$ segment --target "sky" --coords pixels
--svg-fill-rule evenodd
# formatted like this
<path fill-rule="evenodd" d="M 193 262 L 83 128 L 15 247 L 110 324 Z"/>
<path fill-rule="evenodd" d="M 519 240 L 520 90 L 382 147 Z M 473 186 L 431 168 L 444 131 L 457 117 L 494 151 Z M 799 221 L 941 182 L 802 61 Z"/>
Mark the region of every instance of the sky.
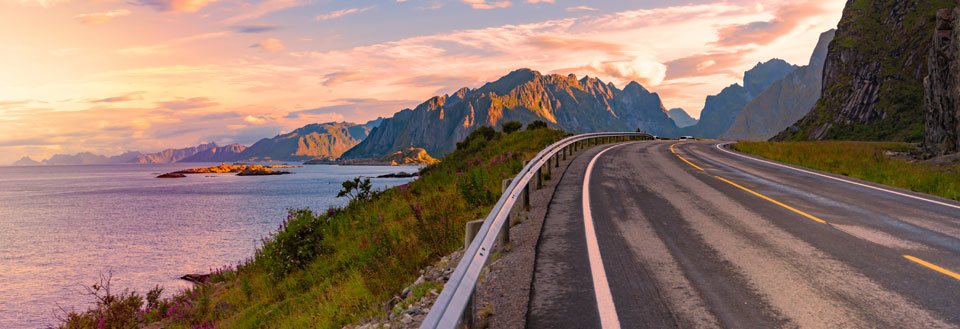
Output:
<path fill-rule="evenodd" d="M 295 0 L 0 0 L 0 65 L 0 165 L 27 155 L 38 161 L 57 153 L 91 152 L 113 156 L 129 149 L 147 152 L 208 142 L 248 144 L 310 123 L 333 121 L 363 122 L 417 105 L 430 97 L 466 87 L 474 88 L 522 67 L 546 73 L 589 75 L 622 86 L 632 80 L 661 95 L 666 108 L 681 107 L 697 118 L 706 97 L 742 80 L 742 72 L 762 61 L 779 57 L 799 66 L 807 63 L 820 33 L 837 26 L 845 0 L 647 0 L 643 1 L 573 0 L 392 0 L 370 1 Z"/>

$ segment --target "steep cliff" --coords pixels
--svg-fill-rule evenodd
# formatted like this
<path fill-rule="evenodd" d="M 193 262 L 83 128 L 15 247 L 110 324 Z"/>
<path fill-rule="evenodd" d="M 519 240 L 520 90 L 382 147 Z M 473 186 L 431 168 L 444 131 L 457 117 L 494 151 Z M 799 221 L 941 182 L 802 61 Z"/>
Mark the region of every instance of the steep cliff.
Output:
<path fill-rule="evenodd" d="M 315 159 L 335 159 L 367 137 L 371 129 L 380 123 L 380 119 L 361 125 L 352 123 L 340 122 L 323 123 L 307 125 L 285 134 L 281 134 L 271 138 L 264 138 L 247 148 L 239 155 L 239 159 L 253 160 L 300 161 Z"/>
<path fill-rule="evenodd" d="M 936 9 L 955 6 L 955 0 L 848 0 L 834 39 L 829 48 L 823 74 L 822 96 L 813 110 L 797 123 L 776 136 L 775 140 L 811 140 L 832 139 L 920 141 L 924 130 L 923 95 L 923 79 L 927 74 L 927 56 L 930 50 L 931 36 L 936 19 Z"/>
<path fill-rule="evenodd" d="M 926 98 L 925 115 L 925 130 L 923 144 L 924 152 L 931 156 L 950 154 L 960 151 L 960 50 L 957 45 L 960 40 L 960 8 L 951 8 L 938 11 L 937 22 L 928 60 L 928 75 L 925 81 L 925 94 Z"/>
<path fill-rule="evenodd" d="M 744 85 L 734 84 L 723 89 L 719 94 L 706 97 L 705 105 L 697 124 L 692 126 L 681 129 L 682 134 L 706 138 L 716 138 L 728 130 L 738 115 L 753 98 L 759 95 L 773 83 L 784 78 L 784 77 L 798 68 L 780 59 L 773 59 L 763 63 L 759 63 L 744 74 Z"/>
<path fill-rule="evenodd" d="M 828 47 L 834 36 L 836 30 L 831 30 L 822 34 L 807 66 L 800 67 L 780 80 L 775 82 L 758 96 L 749 102 L 738 115 L 730 127 L 720 138 L 729 140 L 765 140 L 774 136 L 802 118 L 810 111 L 820 97 L 821 93 L 821 80 Z"/>
<path fill-rule="evenodd" d="M 546 121 L 550 126 L 573 132 L 612 131 L 632 131 L 638 129 L 660 135 L 675 134 L 676 126 L 666 113 L 658 94 L 650 92 L 636 82 L 631 82 L 621 90 L 615 86 L 595 78 L 586 77 L 579 79 L 573 75 L 543 75 L 530 69 L 520 69 L 477 89 L 463 88 L 452 94 L 434 97 L 412 109 L 406 109 L 385 120 L 361 143 L 343 155 L 344 159 L 377 158 L 412 147 L 424 148 L 431 155 L 443 155 L 454 150 L 457 143 L 478 127 L 485 126 L 499 127 L 503 122 L 514 120 L 527 124 L 536 120 Z"/>

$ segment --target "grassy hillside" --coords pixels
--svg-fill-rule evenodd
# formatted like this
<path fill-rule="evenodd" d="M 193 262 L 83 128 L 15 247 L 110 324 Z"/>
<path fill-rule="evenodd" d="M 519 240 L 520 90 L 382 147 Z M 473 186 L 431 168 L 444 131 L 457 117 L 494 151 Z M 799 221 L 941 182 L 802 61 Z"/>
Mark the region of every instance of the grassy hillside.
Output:
<path fill-rule="evenodd" d="M 101 302 L 99 308 L 69 317 L 62 327 L 83 328 L 96 327 L 103 321 L 107 327 L 131 327 L 157 321 L 170 328 L 220 327 L 229 328 L 338 328 L 363 318 L 382 314 L 381 305 L 418 277 L 420 269 L 462 246 L 464 223 L 485 216 L 500 196 L 501 181 L 514 176 L 522 167 L 522 160 L 531 158 L 544 147 L 564 137 L 561 131 L 542 129 L 505 134 L 482 128 L 458 145 L 458 149 L 445 157 L 441 163 L 424 168 L 422 177 L 411 183 L 367 196 L 360 196 L 343 209 L 331 209 L 321 213 L 304 210 L 291 211 L 277 233 L 265 240 L 263 248 L 250 260 L 234 269 L 223 270 L 212 277 L 209 284 L 198 286 L 167 301 L 123 295 Z"/>
<path fill-rule="evenodd" d="M 774 160 L 878 183 L 956 200 L 960 200 L 960 165 L 942 166 L 895 157 L 887 155 L 887 151 L 898 152 L 908 152 L 914 150 L 911 144 L 886 142 L 846 142 L 830 141 L 828 142 L 741 142 L 733 145 L 733 149 Z"/>

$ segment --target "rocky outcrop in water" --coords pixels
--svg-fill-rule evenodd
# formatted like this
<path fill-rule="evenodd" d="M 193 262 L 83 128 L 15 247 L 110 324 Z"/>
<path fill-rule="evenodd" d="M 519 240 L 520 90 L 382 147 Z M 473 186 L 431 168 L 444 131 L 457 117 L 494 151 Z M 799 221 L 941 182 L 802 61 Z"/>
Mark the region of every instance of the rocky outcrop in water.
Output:
<path fill-rule="evenodd" d="M 937 156 L 960 152 L 960 49 L 957 44 L 960 40 L 960 8 L 949 8 L 938 11 L 937 16 L 937 22 L 928 60 L 928 75 L 924 81 L 926 101 L 925 112 L 925 130 L 923 144 L 923 151 L 930 156 Z"/>
<path fill-rule="evenodd" d="M 811 110 L 821 95 L 821 80 L 828 47 L 834 36 L 835 29 L 822 34 L 807 66 L 800 67 L 780 80 L 775 82 L 758 96 L 749 102 L 737 116 L 732 125 L 720 138 L 729 140 L 765 140 L 769 139 L 799 120 Z"/>
<path fill-rule="evenodd" d="M 520 69 L 477 89 L 463 88 L 452 94 L 434 97 L 412 109 L 400 111 L 373 130 L 367 139 L 343 155 L 343 159 L 378 158 L 412 147 L 424 148 L 430 155 L 443 155 L 454 150 L 457 143 L 474 130 L 482 126 L 498 127 L 508 121 L 519 121 L 526 124 L 539 120 L 547 122 L 550 126 L 572 132 L 613 131 L 632 131 L 639 129 L 659 135 L 675 134 L 676 126 L 667 115 L 658 94 L 650 92 L 636 82 L 631 82 L 621 90 L 615 86 L 595 78 L 586 77 L 579 79 L 573 75 L 543 75 L 530 69 Z"/>
<path fill-rule="evenodd" d="M 848 0 L 834 39 L 829 48 L 823 74 L 822 96 L 813 110 L 797 123 L 776 136 L 775 140 L 814 140 L 831 139 L 917 141 L 922 140 L 925 119 L 923 78 L 928 74 L 927 60 L 931 44 L 930 34 L 933 30 L 937 9 L 956 6 L 955 0 Z"/>

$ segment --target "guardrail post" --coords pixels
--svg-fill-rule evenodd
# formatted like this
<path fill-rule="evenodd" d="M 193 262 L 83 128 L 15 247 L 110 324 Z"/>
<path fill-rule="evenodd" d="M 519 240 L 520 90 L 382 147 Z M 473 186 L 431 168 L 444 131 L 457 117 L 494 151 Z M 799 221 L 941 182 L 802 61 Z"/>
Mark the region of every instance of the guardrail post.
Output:
<path fill-rule="evenodd" d="M 523 207 L 524 211 L 529 211 L 530 209 L 530 188 L 529 183 L 524 186 L 522 194 L 523 196 Z"/>
<path fill-rule="evenodd" d="M 546 171 L 546 175 L 548 175 L 550 180 L 551 178 L 552 180 L 552 172 L 551 168 L 552 166 L 551 162 L 553 159 L 552 155 L 551 157 L 547 158 L 547 160 L 544 168 Z M 548 180 L 549 179 L 544 179 L 544 180 Z"/>
<path fill-rule="evenodd" d="M 510 239 L 510 235 L 511 221 L 515 216 L 514 212 L 515 208 L 515 206 L 508 210 L 508 214 L 498 239 L 502 247 L 505 247 L 509 243 Z M 507 189 L 511 183 L 513 179 L 504 179 L 502 182 L 502 192 L 506 192 Z"/>
<path fill-rule="evenodd" d="M 475 323 L 475 316 L 476 312 L 475 301 L 475 291 L 471 293 L 469 301 L 465 310 L 461 317 L 461 328 L 473 328 Z M 472 221 L 466 223 L 465 231 L 464 248 L 466 250 L 476 237 L 478 234 L 485 220 L 481 219 Z"/>
<path fill-rule="evenodd" d="M 543 184 L 542 175 L 542 168 L 538 168 L 535 174 L 536 188 L 537 190 L 541 189 Z"/>

